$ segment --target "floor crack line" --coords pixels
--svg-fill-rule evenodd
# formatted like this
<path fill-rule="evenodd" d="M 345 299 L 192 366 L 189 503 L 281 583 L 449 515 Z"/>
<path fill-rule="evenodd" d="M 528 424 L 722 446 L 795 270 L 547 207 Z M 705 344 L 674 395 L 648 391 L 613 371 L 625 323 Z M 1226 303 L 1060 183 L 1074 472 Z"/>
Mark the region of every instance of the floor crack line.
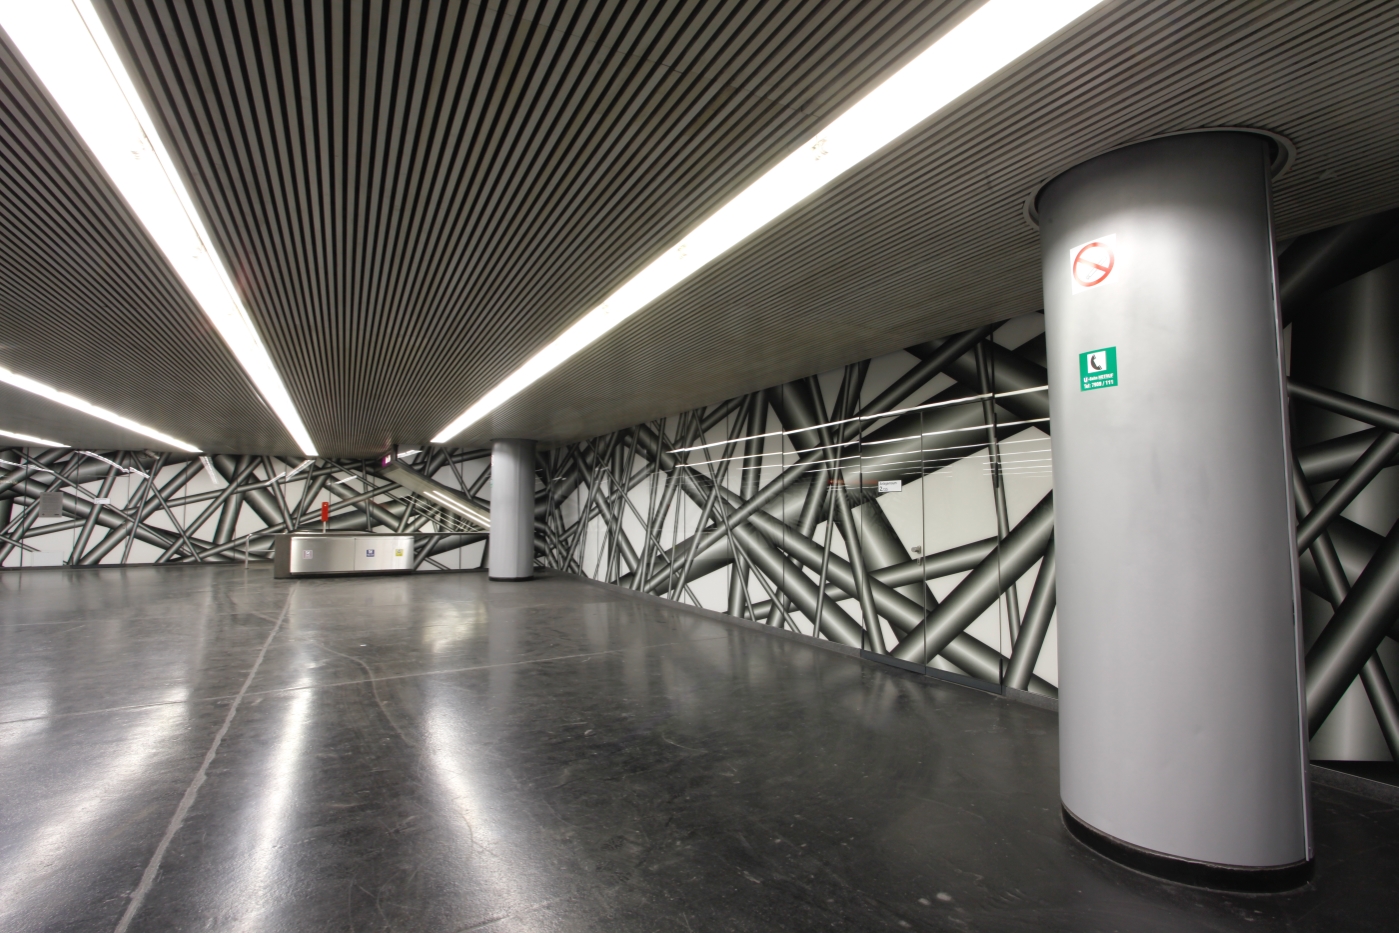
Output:
<path fill-rule="evenodd" d="M 225 719 L 217 732 L 196 774 L 187 788 L 140 880 L 123 915 L 115 928 L 115 933 L 126 933 L 156 880 L 162 860 L 174 836 L 181 827 L 184 819 L 194 802 L 223 739 L 229 729 L 241 703 L 260 667 L 272 642 L 284 624 L 296 588 L 294 584 L 271 631 L 263 643 L 240 690 L 231 703 Z"/>

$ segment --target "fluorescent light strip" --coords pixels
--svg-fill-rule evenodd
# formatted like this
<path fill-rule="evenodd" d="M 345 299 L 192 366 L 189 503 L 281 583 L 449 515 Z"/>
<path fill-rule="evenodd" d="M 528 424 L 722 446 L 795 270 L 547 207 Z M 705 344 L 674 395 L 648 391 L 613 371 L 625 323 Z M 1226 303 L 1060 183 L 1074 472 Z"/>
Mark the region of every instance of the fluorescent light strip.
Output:
<path fill-rule="evenodd" d="M 60 442 L 47 440 L 29 435 L 4 430 L 0 430 L 0 435 L 23 441 L 35 446 L 55 448 L 65 448 L 71 446 Z"/>
<path fill-rule="evenodd" d="M 794 462 L 800 458 L 800 452 L 794 448 L 775 451 L 766 451 L 757 457 L 762 465 L 753 467 L 744 466 L 743 470 L 781 469 L 788 465 L 788 459 Z M 1019 439 L 1012 438 L 999 441 L 1003 456 L 1009 454 L 1023 453 L 1023 451 L 1006 451 L 1007 447 L 1015 444 L 1042 443 L 1041 438 Z M 940 453 L 965 447 L 978 449 L 986 446 L 984 442 L 977 444 L 933 447 L 932 452 Z M 837 445 L 833 443 L 833 447 L 858 445 L 862 442 L 857 439 Z M 735 461 L 750 459 L 744 455 L 738 454 L 728 459 Z M 842 460 L 861 456 L 858 451 L 852 454 L 842 455 Z M 706 463 L 726 462 L 719 458 L 705 460 Z M 900 439 L 910 440 L 919 435 L 910 435 Z M 1047 451 L 1048 448 L 1036 448 L 1035 452 Z M 777 459 L 777 463 L 767 462 L 771 459 Z M 803 449 L 809 451 L 820 447 Z M 980 429 L 987 427 L 981 424 Z"/>
<path fill-rule="evenodd" d="M 274 413 L 306 456 L 316 456 L 315 448 L 236 289 L 228 275 L 129 75 L 89 0 L 0 0 L 0 23 L 55 100 L 216 329 Z"/>
<path fill-rule="evenodd" d="M 313 459 L 307 459 L 289 472 L 284 472 L 280 478 L 282 482 L 288 481 L 302 471 L 315 462 Z"/>
<path fill-rule="evenodd" d="M 838 460 L 855 459 L 868 459 L 881 455 L 876 452 L 872 454 L 864 454 L 862 448 L 902 442 L 924 437 L 931 437 L 955 433 L 982 430 L 992 427 L 1000 428 L 1027 425 L 1032 425 L 1050 421 L 1048 417 L 1016 421 L 998 422 L 994 425 L 982 424 L 922 433 L 878 440 L 863 440 L 858 438 L 843 442 L 834 442 L 828 445 L 818 445 L 806 448 L 794 448 L 790 453 L 798 455 L 827 449 L 857 446 L 862 449 L 850 454 L 839 454 Z M 700 463 L 678 462 L 676 467 L 688 467 L 696 469 L 701 467 L 729 461 L 745 459 L 744 455 L 737 455 L 727 458 L 710 458 L 706 454 L 706 459 Z M 934 448 L 935 452 L 951 448 Z M 812 463 L 826 462 L 818 460 Z M 710 447 L 719 445 L 705 445 Z"/>
<path fill-rule="evenodd" d="M 940 446 L 929 450 L 917 458 L 904 461 L 910 463 L 925 463 L 954 462 L 962 460 L 967 455 L 930 457 L 926 454 L 945 454 L 950 451 L 961 450 L 979 450 L 987 448 L 985 442 Z M 800 458 L 800 451 L 764 452 L 762 458 L 774 457 L 781 458 L 777 464 L 767 464 L 756 467 L 742 467 L 743 470 L 761 470 L 767 468 L 785 469 L 789 464 L 784 461 L 789 456 L 793 463 Z M 860 451 L 848 454 L 838 455 L 831 459 L 812 461 L 811 465 L 852 462 L 859 462 L 864 456 Z M 726 460 L 720 458 L 706 459 L 702 464 L 681 463 L 676 466 L 697 467 L 747 459 L 742 455 L 736 455 Z M 1000 440 L 1003 457 L 1006 453 L 1005 448 L 1015 444 L 1042 443 L 1041 439 L 1012 439 Z M 985 430 L 985 424 L 957 430 Z M 894 440 L 911 440 L 921 435 L 910 435 Z M 1049 452 L 1049 448 L 1037 448 L 1034 452 Z M 830 446 L 849 446 L 860 442 L 852 441 L 842 445 Z M 997 426 L 1020 424 L 1018 422 L 1006 422 Z M 805 449 L 807 451 L 821 449 L 820 447 Z M 896 455 L 878 455 L 887 458 Z M 1024 453 L 1011 450 L 1011 454 Z M 880 466 L 887 466 L 887 461 Z"/>
<path fill-rule="evenodd" d="M 1102 0 L 990 0 L 703 222 L 487 393 L 432 439 L 434 443 L 445 443 L 722 254 L 923 121 L 1097 5 Z"/>
<path fill-rule="evenodd" d="M 877 421 L 909 413 L 965 404 L 986 399 L 998 399 L 1048 390 L 1048 385 L 998 393 L 993 392 L 967 396 L 869 415 L 860 416 L 793 429 L 769 432 L 670 450 L 671 454 L 700 450 L 753 439 L 793 435 L 823 428 L 864 421 Z M 858 442 L 859 438 L 848 441 L 833 441 L 833 445 L 840 446 Z"/>
<path fill-rule="evenodd" d="M 0 381 L 134 432 L 142 434 L 174 448 L 189 452 L 198 452 L 198 448 L 144 425 L 28 378 L 0 368 Z"/>
<path fill-rule="evenodd" d="M 91 451 L 80 450 L 78 453 L 89 458 L 94 459 L 108 464 L 129 475 L 134 474 L 148 479 L 150 475 L 138 469 L 127 467 L 108 458 Z"/>
<path fill-rule="evenodd" d="M 461 504 L 440 493 L 435 490 L 427 490 L 427 495 L 451 511 L 474 522 L 480 517 L 474 515 Z"/>
<path fill-rule="evenodd" d="M 215 488 L 225 488 L 228 484 L 217 471 L 208 455 L 199 457 L 206 474 Z"/>

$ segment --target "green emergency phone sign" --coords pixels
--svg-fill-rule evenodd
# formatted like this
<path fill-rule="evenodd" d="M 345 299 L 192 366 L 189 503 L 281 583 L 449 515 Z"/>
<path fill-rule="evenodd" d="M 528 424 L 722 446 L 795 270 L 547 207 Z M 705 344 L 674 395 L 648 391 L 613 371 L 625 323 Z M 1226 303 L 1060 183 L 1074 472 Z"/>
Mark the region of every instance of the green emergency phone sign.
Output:
<path fill-rule="evenodd" d="M 1118 383 L 1116 346 L 1092 350 L 1079 354 L 1081 383 L 1081 391 L 1115 387 Z"/>

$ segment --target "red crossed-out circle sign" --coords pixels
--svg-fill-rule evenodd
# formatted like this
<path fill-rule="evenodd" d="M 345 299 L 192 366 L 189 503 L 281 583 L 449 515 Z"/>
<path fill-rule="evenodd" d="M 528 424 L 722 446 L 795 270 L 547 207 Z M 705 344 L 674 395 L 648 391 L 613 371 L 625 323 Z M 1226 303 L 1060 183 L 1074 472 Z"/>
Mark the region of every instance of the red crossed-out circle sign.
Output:
<path fill-rule="evenodd" d="M 1075 255 L 1072 262 L 1072 274 L 1076 282 L 1082 287 L 1089 288 L 1103 283 L 1113 270 L 1115 263 L 1114 253 L 1108 245 L 1099 241 L 1093 241 L 1081 247 Z"/>

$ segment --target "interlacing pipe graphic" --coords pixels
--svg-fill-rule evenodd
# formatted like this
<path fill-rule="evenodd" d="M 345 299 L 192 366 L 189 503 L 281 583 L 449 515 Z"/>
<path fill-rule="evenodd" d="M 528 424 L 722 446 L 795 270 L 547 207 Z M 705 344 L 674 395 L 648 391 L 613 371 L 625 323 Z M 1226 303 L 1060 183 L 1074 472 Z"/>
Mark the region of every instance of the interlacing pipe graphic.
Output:
<path fill-rule="evenodd" d="M 863 401 L 868 362 L 847 367 L 829 405 L 812 377 L 542 454 L 545 490 L 537 509 L 545 564 L 697 605 L 692 583 L 729 567 L 729 612 L 923 665 L 938 656 L 974 677 L 1054 696 L 1054 687 L 1032 673 L 1053 610 L 1052 499 L 1048 496 L 1013 529 L 1004 520 L 998 536 L 923 557 L 913 555 L 878 508 L 855 510 L 879 497 L 879 480 L 914 480 L 991 448 L 999 516 L 1005 509 L 999 482 L 1002 473 L 1044 468 L 1048 445 L 1008 439 L 1032 424 L 1049 429 L 1044 368 L 990 341 L 992 326 L 908 349 L 919 360 L 870 401 Z M 1022 619 L 1017 608 L 1018 650 L 1008 657 L 965 630 L 1038 562 L 1042 566 Z M 927 584 L 934 579 L 972 571 L 941 603 Z M 953 386 L 917 404 L 910 404 L 939 374 L 953 377 Z M 843 554 L 832 551 L 833 532 L 839 532 Z M 770 409 L 781 424 L 775 431 L 765 420 Z M 887 644 L 883 622 L 893 631 L 894 643 Z M 826 520 L 824 542 L 814 532 Z M 750 580 L 763 595 L 750 595 Z"/>
<path fill-rule="evenodd" d="M 486 538 L 486 531 L 436 501 L 379 479 L 360 461 L 220 455 L 208 459 L 224 485 L 220 488 L 191 493 L 187 487 L 206 469 L 200 457 L 188 454 L 156 454 L 146 451 L 74 451 L 50 448 L 33 454 L 12 448 L 0 464 L 9 468 L 0 478 L 0 562 L 19 549 L 33 554 L 49 536 L 70 532 L 75 536 L 64 563 L 73 567 L 128 563 L 135 541 L 158 548 L 153 563 L 243 562 L 245 551 L 256 560 L 271 557 L 273 535 L 290 530 L 320 530 L 320 501 L 332 501 L 328 531 L 376 530 L 415 534 L 417 567 L 449 568 L 437 558 Z M 434 449 L 416 457 L 423 468 L 455 475 L 460 483 L 463 463 L 486 460 L 486 451 Z M 38 523 L 42 493 L 61 490 L 63 520 Z M 474 501 L 484 515 L 490 505 L 474 497 L 490 476 L 488 466 L 470 484 L 462 483 L 451 493 Z M 127 475 L 133 481 L 121 505 L 111 499 L 116 480 Z"/>
<path fill-rule="evenodd" d="M 1384 468 L 1399 461 L 1399 411 L 1290 380 L 1287 387 L 1293 402 L 1311 404 L 1374 427 L 1300 450 L 1293 471 L 1294 496 L 1300 520 L 1297 531 L 1303 585 L 1331 603 L 1335 612 L 1306 654 L 1306 693 L 1309 730 L 1313 736 L 1357 677 L 1361 678 L 1391 755 L 1399 761 L 1399 702 L 1376 652 L 1385 636 L 1399 639 L 1399 523 L 1384 538 L 1340 515 Z M 1311 485 L 1336 480 L 1319 502 L 1313 503 Z"/>

